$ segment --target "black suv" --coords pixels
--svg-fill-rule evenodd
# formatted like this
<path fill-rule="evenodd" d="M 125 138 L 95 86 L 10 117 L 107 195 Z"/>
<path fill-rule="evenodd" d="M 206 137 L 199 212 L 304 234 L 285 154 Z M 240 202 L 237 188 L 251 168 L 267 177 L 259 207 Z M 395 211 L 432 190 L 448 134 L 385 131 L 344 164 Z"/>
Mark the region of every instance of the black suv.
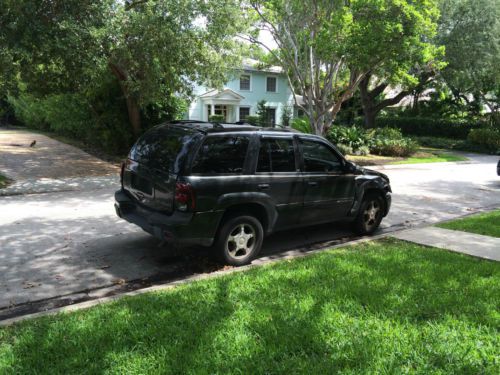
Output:
<path fill-rule="evenodd" d="M 342 220 L 350 220 L 359 234 L 371 234 L 377 229 L 383 217 L 387 215 L 391 202 L 391 190 L 387 176 L 378 172 L 360 168 L 346 160 L 336 148 L 322 137 L 283 130 L 256 127 L 248 125 L 218 124 L 190 121 L 178 121 L 157 126 L 149 130 L 136 142 L 122 167 L 121 180 L 122 188 L 115 193 L 115 208 L 118 216 L 139 226 L 147 232 L 164 241 L 213 247 L 220 260 L 230 265 L 242 265 L 248 263 L 258 254 L 265 236 L 276 231 Z"/>

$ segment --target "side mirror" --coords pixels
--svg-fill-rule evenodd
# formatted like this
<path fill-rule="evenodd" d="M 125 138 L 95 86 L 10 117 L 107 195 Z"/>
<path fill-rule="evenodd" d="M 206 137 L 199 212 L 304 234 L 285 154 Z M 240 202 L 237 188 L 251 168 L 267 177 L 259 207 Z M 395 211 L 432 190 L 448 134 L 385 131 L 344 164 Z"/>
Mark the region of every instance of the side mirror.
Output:
<path fill-rule="evenodd" d="M 356 171 L 357 170 L 357 166 L 353 163 L 349 161 L 345 160 L 344 167 L 344 171 L 347 173 L 352 173 Z"/>

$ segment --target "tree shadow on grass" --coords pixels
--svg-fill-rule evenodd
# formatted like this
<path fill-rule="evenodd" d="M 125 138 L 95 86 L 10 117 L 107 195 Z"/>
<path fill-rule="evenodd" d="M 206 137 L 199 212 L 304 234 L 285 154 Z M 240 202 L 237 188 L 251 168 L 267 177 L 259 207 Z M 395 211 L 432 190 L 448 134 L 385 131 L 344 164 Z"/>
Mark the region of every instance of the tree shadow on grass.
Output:
<path fill-rule="evenodd" d="M 361 246 L 354 252 L 341 250 L 189 285 L 167 292 L 147 294 L 89 310 L 29 322 L 0 331 L 0 340 L 8 342 L 2 351 L 12 358 L 13 371 L 20 373 L 36 368 L 41 373 L 79 372 L 98 373 L 106 371 L 136 373 L 327 373 L 341 371 L 367 372 L 435 371 L 476 373 L 495 372 L 498 337 L 498 318 L 500 286 L 500 270 L 498 264 L 390 240 Z M 392 244 L 399 244 L 400 250 L 385 249 Z"/>

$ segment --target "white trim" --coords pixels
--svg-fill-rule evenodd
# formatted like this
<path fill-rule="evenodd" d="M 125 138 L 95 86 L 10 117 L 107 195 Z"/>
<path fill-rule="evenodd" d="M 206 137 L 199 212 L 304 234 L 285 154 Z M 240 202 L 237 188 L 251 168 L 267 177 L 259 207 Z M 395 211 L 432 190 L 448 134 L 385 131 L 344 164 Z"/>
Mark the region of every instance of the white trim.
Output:
<path fill-rule="evenodd" d="M 252 92 L 252 86 L 253 86 L 252 82 L 253 80 L 252 73 L 248 72 L 243 72 L 239 74 L 238 79 L 238 90 L 242 92 Z M 241 89 L 241 76 L 243 76 L 244 75 L 249 76 L 249 90 Z"/>
<path fill-rule="evenodd" d="M 265 86 L 265 91 L 266 93 L 270 93 L 274 94 L 279 93 L 278 88 L 278 77 L 275 75 L 266 75 Z M 267 83 L 267 79 L 270 78 L 274 78 L 275 80 L 275 91 L 268 91 Z"/>

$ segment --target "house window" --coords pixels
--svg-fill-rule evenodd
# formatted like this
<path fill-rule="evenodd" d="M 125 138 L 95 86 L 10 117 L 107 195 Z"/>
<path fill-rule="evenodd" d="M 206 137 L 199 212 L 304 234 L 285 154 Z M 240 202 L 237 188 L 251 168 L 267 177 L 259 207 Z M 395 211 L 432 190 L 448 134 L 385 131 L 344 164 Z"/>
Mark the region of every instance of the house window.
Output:
<path fill-rule="evenodd" d="M 211 115 L 215 115 L 223 116 L 224 117 L 224 121 L 227 121 L 228 110 L 227 106 L 223 105 L 215 105 L 214 108 L 214 113 L 212 114 L 211 111 L 211 105 L 207 105 L 207 112 L 208 116 L 206 117 L 210 118 Z"/>
<path fill-rule="evenodd" d="M 250 114 L 250 107 L 240 107 L 239 110 L 239 120 L 241 121 L 245 121 Z"/>
<path fill-rule="evenodd" d="M 269 92 L 276 92 L 277 90 L 277 81 L 276 77 L 267 77 L 266 84 L 266 91 Z"/>
<path fill-rule="evenodd" d="M 250 75 L 246 74 L 240 76 L 240 90 L 245 91 L 250 91 L 250 79 L 251 79 Z"/>

